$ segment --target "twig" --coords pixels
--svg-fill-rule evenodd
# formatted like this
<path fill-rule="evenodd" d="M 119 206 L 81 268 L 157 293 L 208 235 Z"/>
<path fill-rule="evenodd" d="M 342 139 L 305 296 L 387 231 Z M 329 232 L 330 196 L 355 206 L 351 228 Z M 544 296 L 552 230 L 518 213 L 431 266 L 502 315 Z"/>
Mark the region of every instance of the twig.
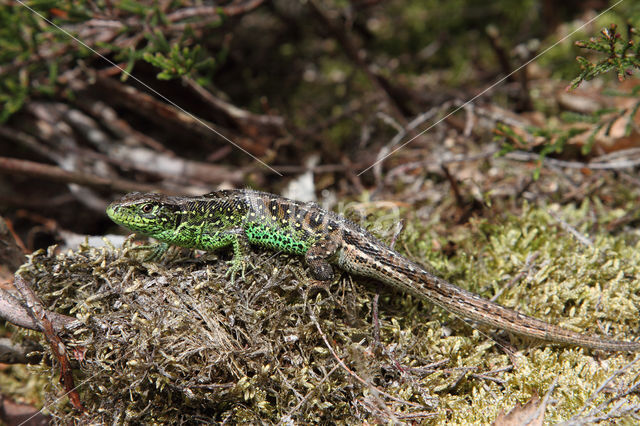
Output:
<path fill-rule="evenodd" d="M 503 46 L 499 31 L 497 27 L 493 25 L 487 26 L 486 32 L 491 46 L 495 53 L 501 68 L 503 74 L 508 75 L 507 81 L 514 81 L 516 80 L 512 72 L 512 67 L 504 46 Z"/>
<path fill-rule="evenodd" d="M 75 388 L 73 376 L 68 354 L 63 342 L 56 333 L 45 309 L 35 293 L 21 276 L 17 275 L 14 281 L 14 285 L 25 301 L 26 307 L 35 322 L 38 323 L 49 343 L 52 351 L 59 363 L 61 371 L 61 376 L 60 380 L 66 391 L 74 408 L 82 412 L 86 412 L 80 400 L 79 394 Z"/>
<path fill-rule="evenodd" d="M 306 165 L 295 165 L 273 166 L 277 171 L 286 174 L 298 174 L 306 172 L 318 173 L 324 173 L 343 172 L 347 170 L 348 166 L 344 164 L 324 164 L 320 165 L 317 165 L 310 167 Z"/>
<path fill-rule="evenodd" d="M 632 361 L 622 368 L 617 370 L 610 375 L 589 397 L 579 412 L 578 415 L 584 412 L 587 406 L 594 401 L 597 396 L 601 393 L 603 389 L 607 387 L 615 378 L 624 374 L 634 365 L 640 360 L 640 354 Z"/>
<path fill-rule="evenodd" d="M 150 192 L 159 189 L 155 186 L 119 179 L 108 179 L 85 173 L 66 171 L 56 166 L 19 159 L 4 157 L 0 157 L 0 174 L 10 174 L 23 175 L 51 180 L 66 183 L 74 183 L 86 186 L 108 189 L 118 192 L 128 192 L 133 191 Z M 168 191 L 168 193 L 178 194 L 176 192 Z M 0 125 L 0 133 L 4 129 Z"/>
<path fill-rule="evenodd" d="M 18 298 L 13 295 L 8 291 L 0 288 L 0 318 L 5 320 L 17 326 L 37 331 L 43 331 L 41 325 L 33 319 L 28 310 L 21 302 Z M 54 331 L 60 332 L 66 329 L 73 329 L 80 322 L 74 318 L 52 312 L 49 312 L 48 315 L 53 326 Z"/>
<path fill-rule="evenodd" d="M 404 413 L 395 413 L 395 417 L 398 419 L 405 420 L 412 420 L 423 419 L 432 418 L 438 416 L 438 413 L 430 412 L 419 412 L 417 413 L 406 414 Z"/>
<path fill-rule="evenodd" d="M 396 135 L 385 145 L 379 150 L 376 159 L 378 161 L 388 156 L 395 146 L 398 144 L 409 134 L 424 123 L 439 114 L 456 105 L 452 102 L 446 102 L 417 116 L 405 126 L 401 126 L 397 123 L 391 120 L 391 116 L 386 118 L 382 113 L 378 115 L 388 124 L 395 128 L 397 131 Z M 381 166 L 376 164 L 374 170 L 374 174 L 378 179 L 381 174 Z M 385 183 L 389 184 L 392 180 L 389 173 L 385 179 Z M 425 161 L 413 163 L 419 165 L 419 167 L 424 167 Z"/>
<path fill-rule="evenodd" d="M 206 191 L 207 185 L 227 182 L 239 185 L 244 181 L 244 173 L 242 169 L 190 160 L 180 157 L 165 149 L 158 150 L 142 146 L 130 146 L 125 138 L 136 139 L 136 134 L 119 131 L 121 140 L 102 130 L 98 122 L 81 110 L 69 107 L 65 104 L 32 103 L 29 108 L 33 114 L 46 122 L 47 126 L 40 123 L 26 122 L 25 126 L 54 129 L 40 136 L 42 140 L 53 139 L 69 139 L 68 144 L 57 144 L 50 148 L 29 135 L 9 130 L 18 141 L 39 153 L 42 152 L 49 158 L 66 169 L 69 164 L 78 164 L 77 168 L 85 167 L 89 160 L 99 163 L 113 164 L 121 170 L 140 171 L 165 178 L 165 187 L 172 183 L 186 187 L 193 181 L 202 183 L 204 188 L 199 191 Z M 78 146 L 77 139 L 91 141 L 99 153 Z M 58 127 L 69 128 L 65 126 L 59 126 L 60 120 L 69 125 L 74 131 L 73 135 L 63 131 L 58 131 Z M 124 120 L 112 120 L 111 121 L 124 122 Z M 56 134 L 50 135 L 53 130 Z"/>
<path fill-rule="evenodd" d="M 513 68 L 509 59 L 506 48 L 503 44 L 498 28 L 495 26 L 489 26 L 486 32 L 488 36 L 491 46 L 495 52 L 503 72 L 507 76 L 507 80 L 519 83 L 519 97 L 520 109 L 528 111 L 532 109 L 532 104 L 529 92 L 528 85 L 527 69 L 526 66 L 524 68 L 520 67 L 518 72 L 512 72 Z"/>
<path fill-rule="evenodd" d="M 222 14 L 228 16 L 234 16 L 247 13 L 259 7 L 265 0 L 249 0 L 243 3 L 227 5 L 228 6 L 200 6 L 184 8 L 171 13 L 167 14 L 167 18 L 170 22 L 174 22 L 186 19 L 211 15 L 218 17 Z"/>
<path fill-rule="evenodd" d="M 616 400 L 624 397 L 634 389 L 637 389 L 638 384 L 633 385 L 626 391 L 618 394 L 613 397 L 606 400 L 601 404 L 591 410 L 586 417 L 579 417 L 585 412 L 588 407 L 614 379 L 625 374 L 636 364 L 640 361 L 640 354 L 629 363 L 622 368 L 615 371 L 590 395 L 576 415 L 561 425 L 565 426 L 574 425 L 592 424 L 599 421 L 603 421 L 629 413 L 637 413 L 640 409 L 640 405 L 636 404 L 632 404 L 626 405 L 629 401 L 622 400 L 607 413 L 602 413 L 603 408 Z"/>
<path fill-rule="evenodd" d="M 463 131 L 463 136 L 468 139 L 471 135 L 476 122 L 474 108 L 474 104 L 469 104 L 464 107 L 465 117 L 466 117 L 465 121 L 465 125 Z"/>
<path fill-rule="evenodd" d="M 373 298 L 372 303 L 372 312 L 373 330 L 374 348 L 376 348 L 376 352 L 380 353 L 379 349 L 382 345 L 380 339 L 380 327 L 378 307 L 379 298 L 379 294 L 377 291 Z"/>
<path fill-rule="evenodd" d="M 640 165 L 640 157 L 633 159 L 626 158 L 616 161 L 599 161 L 597 160 L 589 162 L 567 161 L 546 157 L 541 160 L 539 154 L 537 154 L 521 151 L 513 151 L 505 155 L 505 158 L 517 161 L 541 161 L 542 163 L 565 168 L 601 170 L 614 170 L 630 168 Z M 631 153 L 636 154 L 635 148 Z M 621 150 L 619 154 L 624 153 Z"/>
<path fill-rule="evenodd" d="M 463 209 L 465 206 L 464 198 L 461 195 L 459 187 L 455 178 L 451 174 L 447 166 L 441 163 L 441 169 L 445 176 L 449 182 L 457 204 L 459 209 Z"/>
<path fill-rule="evenodd" d="M 470 376 L 474 378 L 492 381 L 501 384 L 505 384 L 505 381 L 496 377 L 492 377 L 492 375 L 499 373 L 513 370 L 514 366 L 509 364 L 508 366 L 502 367 L 495 370 L 490 371 L 482 373 L 471 373 Z"/>
<path fill-rule="evenodd" d="M 403 232 L 404 228 L 404 220 L 401 219 L 396 225 L 396 230 L 395 228 L 394 233 L 390 242 L 389 245 L 390 248 L 393 249 L 399 235 Z"/>
<path fill-rule="evenodd" d="M 210 142 L 218 141 L 223 131 L 221 127 L 201 118 L 185 112 L 174 105 L 165 103 L 146 93 L 131 86 L 125 85 L 114 79 L 105 77 L 100 72 L 96 77 L 96 86 L 100 88 L 104 97 L 109 99 L 112 104 L 120 105 L 135 111 L 144 116 L 158 126 L 172 132 L 182 132 L 187 131 L 197 137 L 196 141 L 201 141 L 202 146 L 209 146 Z M 249 138 L 239 138 L 235 135 L 228 134 L 225 140 L 231 140 L 240 148 L 255 156 L 265 155 L 266 150 L 264 144 L 257 143 Z M 223 133 L 230 133 L 225 129 Z"/>
<path fill-rule="evenodd" d="M 525 426 L 529 425 L 537 419 L 544 415 L 544 413 L 549 402 L 550 398 L 558 383 L 559 377 L 556 377 L 550 386 L 544 397 L 542 401 L 539 405 L 535 412 L 530 415 L 523 424 Z"/>
<path fill-rule="evenodd" d="M 441 371 L 440 367 L 445 365 L 450 362 L 450 358 L 446 358 L 439 361 L 433 362 L 433 363 L 418 367 L 405 367 L 406 370 L 416 374 L 424 375 L 431 374 L 437 371 Z"/>
<path fill-rule="evenodd" d="M 154 138 L 135 129 L 126 121 L 120 118 L 115 110 L 111 106 L 100 100 L 94 99 L 87 96 L 80 96 L 74 100 L 78 107 L 96 119 L 103 126 L 118 137 L 147 147 L 171 157 L 175 157 L 177 155 Z"/>
<path fill-rule="evenodd" d="M 281 133 L 284 127 L 284 120 L 281 116 L 267 115 L 258 115 L 242 109 L 236 106 L 216 97 L 199 84 L 189 77 L 183 77 L 182 80 L 192 91 L 217 111 L 223 114 L 229 119 L 233 121 L 247 134 L 251 134 L 255 130 L 248 130 L 243 128 L 247 126 L 256 126 L 264 130 L 268 129 L 272 132 Z"/>
<path fill-rule="evenodd" d="M 522 278 L 525 274 L 530 268 L 532 263 L 539 257 L 540 253 L 537 251 L 536 252 L 528 254 L 525 262 L 525 266 L 504 286 L 501 287 L 490 299 L 490 301 L 495 302 L 505 291 L 509 289 Z"/>

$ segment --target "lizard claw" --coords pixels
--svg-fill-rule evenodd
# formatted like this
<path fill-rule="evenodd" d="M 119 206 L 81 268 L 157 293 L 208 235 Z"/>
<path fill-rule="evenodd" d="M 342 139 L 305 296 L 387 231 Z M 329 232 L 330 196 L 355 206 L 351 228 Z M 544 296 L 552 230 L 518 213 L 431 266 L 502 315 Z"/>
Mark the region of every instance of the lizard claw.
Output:
<path fill-rule="evenodd" d="M 245 279 L 245 273 L 247 266 L 254 267 L 254 265 L 243 258 L 237 259 L 239 258 L 235 258 L 227 262 L 230 266 L 225 276 L 230 278 L 231 285 L 234 285 L 236 275 L 240 270 L 242 279 Z"/>

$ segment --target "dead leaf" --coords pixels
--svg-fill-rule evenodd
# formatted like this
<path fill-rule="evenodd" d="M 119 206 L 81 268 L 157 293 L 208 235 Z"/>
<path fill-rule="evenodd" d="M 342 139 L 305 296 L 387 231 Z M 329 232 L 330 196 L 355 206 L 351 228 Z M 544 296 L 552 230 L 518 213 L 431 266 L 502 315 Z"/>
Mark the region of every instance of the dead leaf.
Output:
<path fill-rule="evenodd" d="M 570 139 L 569 143 L 578 146 L 583 146 L 590 143 L 589 138 L 593 138 L 593 151 L 595 155 L 600 155 L 626 149 L 640 147 L 640 133 L 638 129 L 640 125 L 640 111 L 634 109 L 638 97 L 612 96 L 603 95 L 603 87 L 594 87 L 569 92 L 563 91 L 557 94 L 558 105 L 563 109 L 588 115 L 594 113 L 598 110 L 608 108 L 614 108 L 625 113 L 617 117 L 617 112 L 612 112 L 601 117 L 599 123 L 565 123 L 561 127 L 566 129 L 575 128 L 584 128 L 585 132 Z M 622 93 L 629 92 L 640 83 L 639 79 L 629 79 L 615 88 Z M 628 126 L 631 121 L 632 126 L 628 135 Z M 600 129 L 595 126 L 602 125 Z M 635 116 L 630 116 L 635 111 Z"/>
<path fill-rule="evenodd" d="M 544 417 L 545 407 L 541 407 L 540 398 L 535 394 L 527 403 L 523 405 L 519 403 L 508 413 L 504 415 L 504 411 L 500 412 L 493 424 L 495 426 L 542 426 Z"/>

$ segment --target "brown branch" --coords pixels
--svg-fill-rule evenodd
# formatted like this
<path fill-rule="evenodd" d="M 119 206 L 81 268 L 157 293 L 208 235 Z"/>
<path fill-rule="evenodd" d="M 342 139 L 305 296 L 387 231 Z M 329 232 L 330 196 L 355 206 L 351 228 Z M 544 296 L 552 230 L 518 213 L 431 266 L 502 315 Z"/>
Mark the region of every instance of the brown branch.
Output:
<path fill-rule="evenodd" d="M 379 298 L 379 294 L 377 291 L 373 298 L 372 303 L 372 319 L 373 331 L 374 349 L 378 354 L 382 345 L 380 338 L 380 326 L 378 306 Z"/>
<path fill-rule="evenodd" d="M 58 361 L 61 369 L 61 376 L 60 380 L 74 408 L 82 412 L 87 412 L 82 404 L 78 393 L 74 384 L 72 370 L 66 348 L 60 338 L 56 333 L 53 324 L 49 319 L 49 315 L 35 293 L 21 276 L 17 275 L 14 281 L 14 285 L 25 301 L 26 307 L 35 322 L 39 324 L 46 338 L 50 345 L 52 352 Z"/>
<path fill-rule="evenodd" d="M 516 81 L 515 76 L 511 74 L 513 68 L 510 62 L 508 55 L 504 46 L 501 39 L 499 29 L 495 26 L 491 25 L 487 27 L 486 32 L 491 46 L 494 51 L 503 74 L 508 75 L 507 80 L 512 82 Z"/>
<path fill-rule="evenodd" d="M 551 166 L 574 169 L 607 170 L 617 170 L 637 167 L 640 163 L 640 149 L 636 148 L 617 151 L 621 155 L 614 158 L 609 155 L 596 158 L 589 162 L 569 161 L 546 157 L 540 161 L 540 155 L 536 153 L 521 151 L 514 151 L 507 153 L 504 157 L 511 160 L 529 162 L 539 162 L 543 165 L 547 164 Z"/>
<path fill-rule="evenodd" d="M 121 170 L 140 171 L 164 178 L 165 188 L 172 183 L 183 186 L 191 185 L 192 181 L 203 182 L 205 192 L 208 184 L 218 184 L 222 181 L 240 185 L 245 178 L 242 169 L 184 159 L 164 149 L 160 151 L 141 146 L 132 146 L 126 141 L 139 139 L 140 134 L 126 131 L 132 129 L 122 120 L 118 120 L 115 111 L 111 110 L 116 119 L 110 118 L 111 123 L 119 122 L 126 125 L 119 127 L 115 137 L 102 129 L 99 122 L 84 111 L 72 108 L 65 104 L 43 104 L 28 107 L 38 119 L 44 121 L 47 125 L 42 125 L 40 121 L 28 121 L 21 125 L 26 128 L 48 128 L 47 134 L 36 134 L 41 140 L 70 139 L 66 145 L 54 145 L 50 147 L 40 142 L 33 136 L 10 129 L 6 129 L 7 135 L 27 147 L 46 156 L 58 164 L 79 164 L 78 168 L 90 164 L 90 160 L 113 164 Z M 91 140 L 101 152 L 99 153 L 80 147 L 80 140 Z M 93 108 L 85 105 L 91 114 L 99 113 Z M 61 127 L 60 123 L 69 125 Z"/>
<path fill-rule="evenodd" d="M 222 13 L 228 16 L 233 16 L 246 13 L 251 11 L 261 5 L 265 0 L 247 0 L 246 2 L 238 4 L 232 4 L 221 8 Z"/>
<path fill-rule="evenodd" d="M 129 192 L 133 191 L 150 192 L 158 189 L 157 186 L 142 184 L 135 182 L 119 179 L 108 179 L 85 173 L 66 171 L 56 166 L 19 159 L 4 157 L 0 157 L 0 174 L 6 174 L 28 176 L 46 179 L 64 183 L 74 183 L 86 186 L 108 189 L 120 192 Z M 5 127 L 0 126 L 0 136 L 5 136 L 2 134 L 9 129 Z"/>
<path fill-rule="evenodd" d="M 489 299 L 491 302 L 495 302 L 504 292 L 512 287 L 524 277 L 531 269 L 532 265 L 539 256 L 540 252 L 536 251 L 528 254 L 525 261 L 525 265 L 507 284 L 503 286 Z"/>
<path fill-rule="evenodd" d="M 175 22 L 185 19 L 212 15 L 218 17 L 221 15 L 230 16 L 234 16 L 247 13 L 259 7 L 265 0 L 249 0 L 240 4 L 233 4 L 225 6 L 201 6 L 184 8 L 171 13 L 167 14 L 168 21 Z"/>
<path fill-rule="evenodd" d="M 465 207 L 465 203 L 464 198 L 461 193 L 457 181 L 451 174 L 448 167 L 444 164 L 441 164 L 441 169 L 446 178 L 449 182 L 457 204 L 458 208 L 462 209 Z"/>
<path fill-rule="evenodd" d="M 183 77 L 182 80 L 190 89 L 217 111 L 236 124 L 245 134 L 254 135 L 258 135 L 264 131 L 269 131 L 269 133 L 282 133 L 284 126 L 284 120 L 281 116 L 263 115 L 255 114 L 237 107 L 216 97 L 202 86 L 189 77 Z"/>
<path fill-rule="evenodd" d="M 95 119 L 112 133 L 122 139 L 128 138 L 157 152 L 159 152 L 174 158 L 176 154 L 154 138 L 133 128 L 128 122 L 120 117 L 114 108 L 98 99 L 91 98 L 87 89 L 85 93 L 79 94 L 77 98 L 73 99 L 77 106 Z"/>
<path fill-rule="evenodd" d="M 503 74 L 507 75 L 507 79 L 510 81 L 517 82 L 520 87 L 520 108 L 527 111 L 533 108 L 529 92 L 529 85 L 526 67 L 525 67 L 514 74 L 512 72 L 513 68 L 506 50 L 502 42 L 498 28 L 494 26 L 489 26 L 486 31 L 490 44 L 496 55 Z"/>
<path fill-rule="evenodd" d="M 0 318 L 20 327 L 36 331 L 44 331 L 39 323 L 33 319 L 28 310 L 19 299 L 7 290 L 0 288 Z M 61 332 L 66 329 L 70 330 L 79 324 L 78 319 L 53 312 L 49 312 L 48 315 L 55 332 Z"/>
<path fill-rule="evenodd" d="M 96 86 L 100 88 L 103 96 L 113 105 L 120 105 L 132 110 L 148 119 L 153 123 L 164 129 L 173 133 L 179 133 L 184 137 L 190 137 L 184 134 L 185 131 L 196 137 L 194 143 L 200 141 L 206 143 L 208 147 L 212 141 L 228 143 L 218 135 L 223 134 L 240 147 L 255 156 L 263 156 L 267 151 L 267 147 L 248 138 L 242 138 L 235 135 L 230 135 L 229 131 L 208 121 L 185 112 L 131 86 L 123 84 L 113 78 L 106 78 L 99 74 L 96 78 Z"/>

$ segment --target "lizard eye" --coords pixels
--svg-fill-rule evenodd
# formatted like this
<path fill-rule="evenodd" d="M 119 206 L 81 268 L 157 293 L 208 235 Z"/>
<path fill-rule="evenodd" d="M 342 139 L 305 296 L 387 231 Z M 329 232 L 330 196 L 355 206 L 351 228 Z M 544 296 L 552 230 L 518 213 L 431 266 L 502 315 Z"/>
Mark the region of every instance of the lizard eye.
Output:
<path fill-rule="evenodd" d="M 141 209 L 144 213 L 149 213 L 153 210 L 153 206 L 151 203 L 147 203 L 142 206 Z"/>

